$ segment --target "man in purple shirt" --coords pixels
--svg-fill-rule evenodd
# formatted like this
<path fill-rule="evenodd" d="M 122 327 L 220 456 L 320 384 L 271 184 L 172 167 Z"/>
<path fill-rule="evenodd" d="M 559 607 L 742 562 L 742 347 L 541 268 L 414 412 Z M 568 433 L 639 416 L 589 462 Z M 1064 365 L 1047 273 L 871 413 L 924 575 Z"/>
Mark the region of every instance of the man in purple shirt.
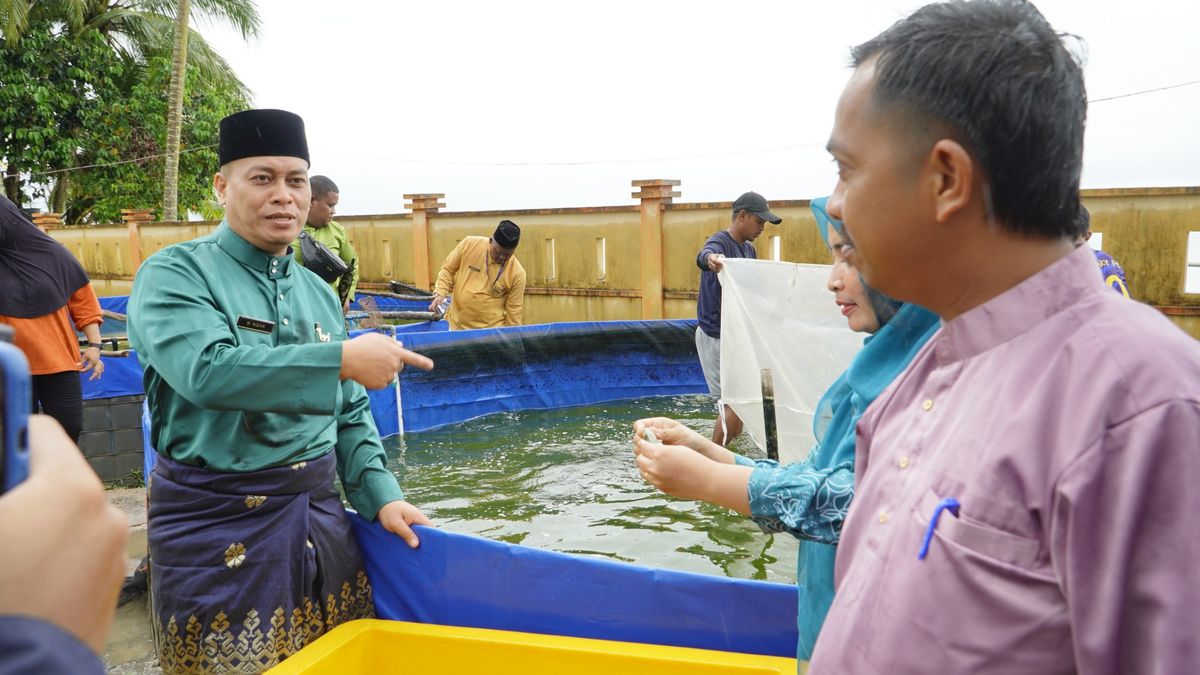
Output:
<path fill-rule="evenodd" d="M 839 101 L 829 145 L 840 175 L 828 208 L 854 242 L 847 256 L 869 284 L 891 297 L 925 306 L 941 316 L 943 326 L 862 418 L 858 427 L 855 499 L 845 522 L 837 557 L 836 596 L 811 661 L 812 675 L 891 673 L 1200 673 L 1200 423 L 1200 346 L 1152 309 L 1112 293 L 1097 275 L 1092 250 L 1074 245 L 1086 102 L 1081 68 L 1034 6 L 1015 0 L 979 0 L 928 5 L 852 52 L 856 68 Z"/>

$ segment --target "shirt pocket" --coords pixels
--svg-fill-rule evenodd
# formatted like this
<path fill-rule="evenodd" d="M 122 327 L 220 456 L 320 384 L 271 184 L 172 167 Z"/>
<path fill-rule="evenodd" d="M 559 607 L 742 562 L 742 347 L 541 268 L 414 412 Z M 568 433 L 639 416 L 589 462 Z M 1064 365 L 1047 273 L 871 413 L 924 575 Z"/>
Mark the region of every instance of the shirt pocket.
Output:
<path fill-rule="evenodd" d="M 979 497 L 963 500 L 957 516 L 945 509 L 938 517 L 934 531 L 932 546 L 939 540 L 955 545 L 988 559 L 1032 571 L 1040 567 L 1042 546 L 1038 541 L 999 529 L 971 516 L 972 513 L 985 514 L 988 509 L 988 502 Z M 940 502 L 943 498 L 936 489 L 930 487 L 921 498 L 912 512 L 912 518 L 919 523 L 923 535 L 928 527 Z"/>
<path fill-rule="evenodd" d="M 930 488 L 921 495 L 911 510 L 912 547 L 900 552 L 906 559 L 897 572 L 899 579 L 875 587 L 898 590 L 897 597 L 880 599 L 873 627 L 895 634 L 890 641 L 894 645 L 912 644 L 932 639 L 945 648 L 919 652 L 930 661 L 922 665 L 912 665 L 906 672 L 949 673 L 1074 673 L 1070 645 L 1071 635 L 1062 590 L 1039 540 L 1010 532 L 982 520 L 989 517 L 1011 523 L 1018 513 L 1029 513 L 1014 501 L 983 492 Z M 958 517 L 946 510 L 938 517 L 926 558 L 917 560 L 920 545 L 941 500 L 952 495 L 961 501 Z M 880 672 L 900 671 L 882 655 L 876 660 Z"/>

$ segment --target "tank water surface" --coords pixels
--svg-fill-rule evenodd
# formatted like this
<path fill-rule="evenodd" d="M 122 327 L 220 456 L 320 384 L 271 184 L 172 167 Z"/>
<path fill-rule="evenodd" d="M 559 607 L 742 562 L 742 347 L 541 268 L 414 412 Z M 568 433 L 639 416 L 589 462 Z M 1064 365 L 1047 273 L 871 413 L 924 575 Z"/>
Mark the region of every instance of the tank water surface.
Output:
<path fill-rule="evenodd" d="M 642 565 L 794 584 L 797 543 L 789 536 L 766 536 L 746 518 L 725 509 L 669 498 L 643 482 L 633 462 L 632 422 L 641 416 L 672 416 L 708 436 L 714 423 L 714 399 L 707 396 L 658 397 L 566 409 L 502 413 L 435 430 L 384 439 L 393 469 L 401 476 L 406 496 L 444 529 L 563 552 L 604 557 Z M 734 448 L 759 455 L 748 442 Z"/>

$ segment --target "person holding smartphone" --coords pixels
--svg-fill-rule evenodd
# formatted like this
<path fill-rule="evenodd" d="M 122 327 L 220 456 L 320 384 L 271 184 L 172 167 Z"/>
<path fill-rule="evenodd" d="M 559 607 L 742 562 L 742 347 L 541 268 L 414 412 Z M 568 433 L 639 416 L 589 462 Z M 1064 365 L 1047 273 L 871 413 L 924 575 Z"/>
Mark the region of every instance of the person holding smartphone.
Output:
<path fill-rule="evenodd" d="M 36 227 L 13 202 L 0 195 L 0 289 L 0 323 L 12 326 L 16 331 L 15 345 L 25 353 L 30 365 L 34 406 L 59 421 L 70 437 L 78 441 L 83 424 L 81 371 L 89 374 L 92 381 L 102 376 L 104 365 L 100 357 L 102 312 L 98 299 L 82 266 L 64 246 Z M 85 332 L 88 343 L 81 356 L 76 329 Z"/>
<path fill-rule="evenodd" d="M 100 657 L 115 616 L 117 594 L 124 574 L 128 521 L 120 511 L 107 502 L 102 484 L 57 421 L 37 414 L 29 418 L 30 475 L 0 498 L 0 632 L 0 675 L 24 673 L 69 673 L 81 675 L 105 673 L 106 668 Z"/>

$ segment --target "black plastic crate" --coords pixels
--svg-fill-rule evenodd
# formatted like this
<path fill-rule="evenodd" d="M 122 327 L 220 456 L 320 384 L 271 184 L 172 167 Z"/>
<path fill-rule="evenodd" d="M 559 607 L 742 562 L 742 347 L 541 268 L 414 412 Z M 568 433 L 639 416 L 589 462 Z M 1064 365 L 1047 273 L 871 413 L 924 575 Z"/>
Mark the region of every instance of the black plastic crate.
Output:
<path fill-rule="evenodd" d="M 142 467 L 142 449 L 141 412 L 144 395 L 134 395 L 84 401 L 84 420 L 80 446 L 86 458 L 102 480 L 107 481 L 125 480 Z"/>

